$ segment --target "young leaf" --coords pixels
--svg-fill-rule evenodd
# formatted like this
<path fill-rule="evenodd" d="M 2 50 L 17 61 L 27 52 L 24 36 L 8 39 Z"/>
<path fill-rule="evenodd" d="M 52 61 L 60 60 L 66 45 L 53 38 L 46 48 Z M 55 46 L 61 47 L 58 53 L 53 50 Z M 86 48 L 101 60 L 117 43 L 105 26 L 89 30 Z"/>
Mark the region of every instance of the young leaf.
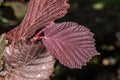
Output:
<path fill-rule="evenodd" d="M 45 38 L 44 43 L 48 51 L 63 64 L 66 66 L 70 67 L 71 68 L 80 68 L 84 65 L 94 56 L 99 54 L 95 49 L 94 45 L 95 45 L 93 37 L 93 33 L 92 33 L 85 27 L 72 22 L 63 22 L 65 23 L 58 24 L 54 24 L 46 27 L 44 33 L 45 33 L 45 37 L 43 38 Z"/>
<path fill-rule="evenodd" d="M 16 39 L 18 40 L 24 37 L 25 38 L 30 38 L 36 31 L 37 30 L 40 28 L 42 28 L 49 24 L 52 24 L 50 23 L 54 22 L 54 20 L 58 19 L 64 16 L 67 12 L 67 10 L 69 6 L 69 4 L 67 4 L 67 0 L 30 0 L 30 5 L 29 3 L 28 11 L 24 19 L 20 25 L 18 27 L 7 33 L 7 37 L 11 39 L 12 40 L 16 40 Z"/>
<path fill-rule="evenodd" d="M 9 77 L 6 77 L 7 79 L 12 80 L 51 80 L 49 79 L 50 77 L 53 73 L 54 69 L 54 65 L 55 61 L 53 57 L 53 55 L 52 57 L 49 53 L 45 52 L 42 56 L 37 57 L 37 59 L 36 59 L 29 64 L 27 65 L 25 65 L 21 67 L 16 69 L 12 69 L 12 73 L 9 73 Z"/>
<path fill-rule="evenodd" d="M 9 75 L 11 76 L 8 79 L 10 78 L 10 80 L 48 80 L 48 79 L 54 70 L 54 65 L 55 61 L 53 57 L 54 56 L 52 56 L 47 52 L 46 51 L 46 50 L 42 44 L 39 43 L 41 42 L 27 41 L 23 41 L 21 40 L 19 41 L 14 44 L 13 44 L 6 46 L 3 54 L 2 58 L 5 63 L 5 70 L 7 70 Z"/>
<path fill-rule="evenodd" d="M 13 44 L 13 43 L 9 45 L 6 46 L 4 50 L 3 56 L 2 57 L 5 62 L 6 62 L 9 67 L 15 67 L 13 68 L 20 67 L 23 65 L 24 65 L 28 63 L 33 59 L 34 59 L 35 56 L 39 54 L 37 53 L 40 53 L 44 47 L 43 47 L 41 43 L 32 41 L 28 41 L 20 40 L 21 41 L 17 41 L 17 42 Z"/>

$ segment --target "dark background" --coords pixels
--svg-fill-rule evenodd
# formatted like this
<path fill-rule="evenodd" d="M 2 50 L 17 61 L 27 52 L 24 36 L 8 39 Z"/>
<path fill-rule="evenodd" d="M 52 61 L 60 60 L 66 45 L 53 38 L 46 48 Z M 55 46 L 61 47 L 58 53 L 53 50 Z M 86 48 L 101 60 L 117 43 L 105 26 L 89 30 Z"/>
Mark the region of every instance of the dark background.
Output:
<path fill-rule="evenodd" d="M 120 80 L 120 0 L 69 0 L 69 2 L 71 5 L 69 12 L 65 17 L 61 19 L 56 21 L 56 22 L 71 21 L 76 22 L 87 27 L 95 34 L 94 37 L 96 40 L 96 46 L 97 50 L 102 54 L 99 56 L 94 57 L 88 64 L 89 65 L 85 66 L 81 69 L 70 69 L 62 65 L 57 61 L 55 71 L 55 76 L 52 77 L 52 80 Z M 22 20 L 25 14 L 27 8 L 28 2 L 27 0 L 22 2 L 14 2 L 14 0 L 11 2 L 4 2 L 0 8 L 0 34 L 1 34 L 10 30 L 20 23 Z"/>

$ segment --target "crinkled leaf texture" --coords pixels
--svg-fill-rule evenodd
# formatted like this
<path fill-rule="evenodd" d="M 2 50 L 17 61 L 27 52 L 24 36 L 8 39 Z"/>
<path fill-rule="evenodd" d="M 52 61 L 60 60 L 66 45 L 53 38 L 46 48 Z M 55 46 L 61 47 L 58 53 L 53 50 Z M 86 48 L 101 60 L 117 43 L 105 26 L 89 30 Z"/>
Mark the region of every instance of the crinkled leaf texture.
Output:
<path fill-rule="evenodd" d="M 54 59 L 52 55 L 50 55 L 45 49 L 45 53 L 40 50 L 44 48 L 44 46 L 40 46 L 43 44 L 36 41 L 31 40 L 35 34 L 39 29 L 44 28 L 48 25 L 53 24 L 55 20 L 60 18 L 64 16 L 67 12 L 68 7 L 69 9 L 69 3 L 68 5 L 67 0 L 30 0 L 30 2 L 27 13 L 21 24 L 14 29 L 8 32 L 6 37 L 10 44 L 6 45 L 2 58 L 5 63 L 5 67 L 8 72 L 9 75 L 10 73 L 10 80 L 48 80 L 50 75 L 52 74 L 55 60 Z"/>
<path fill-rule="evenodd" d="M 62 64 L 71 68 L 80 68 L 88 62 L 94 55 L 98 55 L 98 53 L 95 49 L 94 44 L 93 34 L 86 28 L 75 23 L 71 22 L 66 22 L 58 24 L 55 24 L 54 21 L 62 17 L 67 13 L 67 9 L 69 8 L 69 3 L 68 5 L 67 0 L 30 0 L 30 5 L 29 3 L 28 11 L 24 19 L 20 25 L 14 29 L 8 32 L 6 38 L 8 39 L 9 43 L 5 48 L 2 58 L 5 63 L 5 68 L 10 76 L 6 77 L 10 79 L 11 80 L 48 80 L 50 75 L 52 74 L 54 67 L 55 60 L 54 60 L 53 56 L 59 60 Z M 38 35 L 39 39 L 44 38 L 44 46 L 43 43 L 39 41 L 34 41 L 34 35 L 36 38 L 36 34 L 40 29 L 40 32 L 44 31 L 45 35 L 45 36 Z M 44 47 L 45 44 L 46 48 L 46 50 Z"/>
<path fill-rule="evenodd" d="M 12 44 L 5 47 L 4 53 L 2 58 L 5 63 L 5 67 L 8 72 L 7 77 L 6 75 L 6 80 L 49 80 L 50 74 L 51 76 L 54 70 L 54 65 L 55 61 L 53 57 L 54 56 L 52 56 L 47 52 L 46 51 L 44 47 L 40 46 L 41 44 L 37 42 L 32 41 L 28 42 L 30 41 L 20 41 L 15 44 Z"/>
<path fill-rule="evenodd" d="M 54 24 L 46 27 L 44 33 L 45 33 L 45 37 L 43 38 L 45 38 L 44 43 L 47 48 L 48 51 L 63 64 L 66 66 L 70 67 L 71 68 L 80 68 L 84 65 L 86 65 L 86 61 L 87 62 L 94 56 L 99 54 L 96 50 L 94 46 L 95 45 L 93 37 L 93 33 L 91 33 L 86 27 L 76 24 L 78 23 L 68 22 L 63 22 L 65 23 Z"/>
<path fill-rule="evenodd" d="M 67 0 L 30 0 L 30 5 L 29 3 L 28 11 L 24 19 L 20 25 L 14 29 L 8 32 L 7 35 L 8 38 L 13 41 L 13 40 L 15 41 L 25 38 L 29 38 L 35 34 L 33 33 L 37 32 L 35 31 L 41 28 L 44 28 L 45 26 L 50 24 L 54 22 L 54 20 L 58 19 L 62 17 L 67 13 L 67 9 L 69 8 L 69 3 L 68 5 Z"/>

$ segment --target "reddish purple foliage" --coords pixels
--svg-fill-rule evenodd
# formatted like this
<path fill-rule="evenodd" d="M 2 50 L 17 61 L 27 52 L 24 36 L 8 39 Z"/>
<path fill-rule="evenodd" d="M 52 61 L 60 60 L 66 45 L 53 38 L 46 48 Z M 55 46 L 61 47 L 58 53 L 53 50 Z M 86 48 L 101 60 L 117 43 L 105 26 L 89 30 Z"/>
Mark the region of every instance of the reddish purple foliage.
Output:
<path fill-rule="evenodd" d="M 78 25 L 77 23 L 69 22 L 60 23 L 58 24 L 54 23 L 55 20 L 60 18 L 64 16 L 67 12 L 68 7 L 69 9 L 69 3 L 68 5 L 67 0 L 30 0 L 30 5 L 29 3 L 28 11 L 24 19 L 21 24 L 14 29 L 8 32 L 7 34 L 7 38 L 9 43 L 5 48 L 4 53 L 2 58 L 5 63 L 5 66 L 11 76 L 10 79 L 15 80 L 34 80 L 45 80 L 49 78 L 53 71 L 54 60 L 53 56 L 54 57 L 59 60 L 62 64 L 71 68 L 80 68 L 84 65 L 94 56 L 99 54 L 95 49 L 95 45 L 93 37 L 93 33 L 90 32 L 86 27 Z M 46 67 L 43 72 L 43 68 L 45 67 L 40 67 L 43 65 Z M 42 51 L 43 48 L 46 51 Z M 35 32 L 39 30 L 41 31 L 37 32 Z M 40 34 L 44 33 L 44 35 Z"/>
<path fill-rule="evenodd" d="M 67 9 L 69 8 L 69 4 L 67 4 L 67 0 L 30 0 L 30 5 L 29 3 L 28 11 L 24 19 L 20 25 L 14 29 L 8 32 L 7 35 L 9 39 L 13 41 L 17 41 L 24 38 L 27 39 L 25 38 L 30 38 L 35 32 L 37 30 L 40 28 L 42 28 L 46 26 L 47 25 L 52 24 L 50 23 L 55 22 L 53 21 L 62 17 L 67 13 Z"/>
<path fill-rule="evenodd" d="M 45 37 L 44 43 L 50 53 L 56 58 L 63 64 L 66 66 L 70 67 L 71 68 L 81 68 L 84 64 L 85 66 L 87 61 L 88 62 L 92 57 L 93 56 L 98 55 L 98 53 L 95 49 L 94 44 L 93 33 L 92 33 L 85 27 L 72 22 L 63 22 L 65 23 L 55 24 L 51 25 L 46 27 L 44 32 L 45 34 L 44 39 Z"/>

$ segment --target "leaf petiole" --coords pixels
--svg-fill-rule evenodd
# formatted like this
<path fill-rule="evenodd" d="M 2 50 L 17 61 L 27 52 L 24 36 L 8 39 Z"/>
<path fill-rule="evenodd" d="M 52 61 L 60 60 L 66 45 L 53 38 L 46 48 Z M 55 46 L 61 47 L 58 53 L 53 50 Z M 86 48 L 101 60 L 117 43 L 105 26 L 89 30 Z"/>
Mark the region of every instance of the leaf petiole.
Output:
<path fill-rule="evenodd" d="M 44 36 L 39 36 L 44 32 L 45 28 L 43 29 L 36 34 L 33 38 L 33 40 L 37 41 L 38 40 L 45 38 Z"/>

